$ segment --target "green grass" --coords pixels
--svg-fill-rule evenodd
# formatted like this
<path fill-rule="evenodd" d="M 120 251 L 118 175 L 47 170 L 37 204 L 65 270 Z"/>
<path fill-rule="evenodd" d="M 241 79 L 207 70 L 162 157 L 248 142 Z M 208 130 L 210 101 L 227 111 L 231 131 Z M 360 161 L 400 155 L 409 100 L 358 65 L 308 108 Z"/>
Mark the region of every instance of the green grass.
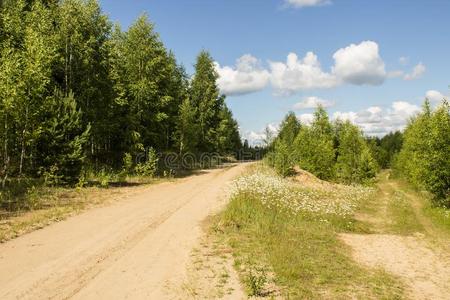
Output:
<path fill-rule="evenodd" d="M 433 223 L 435 225 L 441 229 L 446 231 L 449 235 L 450 233 L 450 209 L 444 207 L 440 207 L 434 206 L 430 203 L 424 207 L 424 212 L 426 216 L 428 216 Z"/>
<path fill-rule="evenodd" d="M 247 284 L 249 296 L 256 288 L 250 283 L 255 282 L 254 274 L 264 269 L 266 274 L 274 274 L 269 278 L 277 288 L 273 291 L 267 283 L 265 288 L 258 287 L 258 293 L 266 295 L 277 295 L 291 299 L 346 299 L 350 298 L 365 299 L 397 299 L 402 298 L 403 289 L 400 283 L 393 277 L 382 271 L 365 269 L 352 260 L 350 256 L 350 250 L 337 236 L 339 232 L 358 230 L 358 222 L 348 217 L 344 217 L 309 213 L 302 213 L 294 214 L 268 207 L 264 205 L 254 196 L 247 194 L 234 196 L 224 212 L 218 217 L 215 227 L 216 232 L 233 248 L 236 267 L 240 272 L 243 282 Z"/>
<path fill-rule="evenodd" d="M 392 220 L 392 224 L 390 224 L 389 232 L 398 234 L 407 235 L 413 234 L 417 232 L 423 232 L 424 228 L 418 219 L 412 207 L 409 199 L 405 196 L 403 192 L 399 191 L 395 191 L 390 197 L 388 204 L 388 213 L 390 214 L 389 219 Z"/>

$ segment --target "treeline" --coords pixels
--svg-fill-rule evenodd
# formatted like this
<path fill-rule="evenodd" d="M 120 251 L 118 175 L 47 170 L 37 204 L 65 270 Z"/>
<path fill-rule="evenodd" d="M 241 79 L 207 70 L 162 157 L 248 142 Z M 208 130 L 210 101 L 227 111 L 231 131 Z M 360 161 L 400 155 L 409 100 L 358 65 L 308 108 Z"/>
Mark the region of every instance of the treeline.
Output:
<path fill-rule="evenodd" d="M 289 112 L 281 124 L 279 134 L 271 143 L 271 151 L 266 158 L 282 176 L 286 176 L 292 173 L 294 165 L 296 165 L 324 180 L 334 180 L 346 183 L 364 182 L 374 177 L 378 171 L 379 166 L 361 130 L 355 125 L 347 121 L 338 120 L 331 122 L 326 111 L 320 105 L 314 113 L 314 118 L 311 125 L 301 124 L 293 112 Z"/>
<path fill-rule="evenodd" d="M 383 169 L 391 168 L 394 159 L 401 149 L 403 144 L 403 133 L 399 131 L 395 131 L 387 134 L 382 137 L 366 137 L 368 144 L 374 157 L 377 161 L 378 165 Z"/>
<path fill-rule="evenodd" d="M 394 159 L 393 166 L 395 171 L 406 178 L 418 188 L 427 190 L 433 194 L 436 201 L 450 207 L 450 104 L 445 100 L 433 111 L 428 100 L 426 100 L 423 106 L 422 112 L 410 120 L 404 133 L 404 137 L 403 146 L 400 152 Z"/>
<path fill-rule="evenodd" d="M 0 3 L 0 131 L 1 148 L 0 155 L 0 174 L 4 186 L 8 178 L 26 176 L 33 177 L 52 176 L 65 183 L 76 183 L 83 169 L 90 168 L 98 170 L 105 167 L 121 170 L 124 163 L 129 167 L 136 155 L 151 150 L 161 153 L 172 151 L 182 154 L 188 152 L 196 154 L 207 152 L 226 154 L 233 153 L 242 146 L 237 124 L 219 92 L 216 82 L 218 76 L 214 68 L 212 57 L 204 50 L 198 55 L 193 76 L 189 76 L 170 51 L 166 49 L 146 15 L 141 16 L 124 32 L 119 25 L 113 25 L 102 12 L 97 0 L 7 0 Z"/>

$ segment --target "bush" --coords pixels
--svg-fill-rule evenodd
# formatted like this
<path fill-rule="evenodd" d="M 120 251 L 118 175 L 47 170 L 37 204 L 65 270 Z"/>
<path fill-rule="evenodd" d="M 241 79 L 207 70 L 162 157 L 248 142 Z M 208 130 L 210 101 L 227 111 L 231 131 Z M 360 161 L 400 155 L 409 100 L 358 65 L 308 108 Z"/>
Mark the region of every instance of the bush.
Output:
<path fill-rule="evenodd" d="M 422 113 L 412 119 L 405 130 L 403 147 L 396 158 L 394 167 L 396 171 L 405 177 L 418 188 L 422 188 L 430 192 L 434 195 L 436 202 L 450 206 L 450 110 L 449 103 L 445 101 L 433 112 L 427 100 L 424 105 Z"/>
<path fill-rule="evenodd" d="M 154 149 L 150 147 L 146 154 L 146 161 L 143 163 L 138 163 L 135 168 L 135 171 L 139 176 L 152 177 L 156 174 L 158 161 L 159 160 L 156 152 Z"/>
<path fill-rule="evenodd" d="M 292 154 L 290 152 L 288 146 L 282 141 L 280 140 L 275 143 L 274 167 L 278 174 L 284 177 L 291 175 L 293 171 L 293 164 L 294 166 Z"/>

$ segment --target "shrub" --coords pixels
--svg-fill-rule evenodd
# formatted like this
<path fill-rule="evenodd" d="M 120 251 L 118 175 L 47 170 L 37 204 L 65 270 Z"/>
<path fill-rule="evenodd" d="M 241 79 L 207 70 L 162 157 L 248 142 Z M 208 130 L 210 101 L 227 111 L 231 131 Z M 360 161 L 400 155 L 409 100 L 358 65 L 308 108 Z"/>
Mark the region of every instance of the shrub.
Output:
<path fill-rule="evenodd" d="M 152 148 L 150 147 L 147 152 L 146 155 L 147 153 L 146 161 L 142 163 L 138 163 L 135 168 L 136 173 L 141 176 L 149 177 L 153 177 L 156 174 L 158 161 L 159 160 L 156 151 Z"/>
<path fill-rule="evenodd" d="M 280 140 L 276 142 L 275 147 L 274 163 L 274 167 L 278 174 L 284 177 L 289 176 L 293 171 L 293 159 L 292 154 L 289 150 L 288 146 L 281 140 Z"/>

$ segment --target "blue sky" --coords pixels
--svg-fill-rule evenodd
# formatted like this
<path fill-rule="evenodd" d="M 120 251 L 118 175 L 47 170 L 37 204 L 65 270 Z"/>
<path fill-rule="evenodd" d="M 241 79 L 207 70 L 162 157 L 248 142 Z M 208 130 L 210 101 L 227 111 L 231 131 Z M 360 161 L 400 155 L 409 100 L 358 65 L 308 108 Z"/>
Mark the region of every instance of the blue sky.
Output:
<path fill-rule="evenodd" d="M 332 118 L 340 117 L 357 123 L 369 135 L 381 135 L 391 130 L 401 129 L 409 117 L 417 112 L 426 95 L 435 103 L 449 95 L 450 73 L 450 1 L 438 0 L 398 0 L 382 1 L 360 0 L 204 0 L 146 0 L 132 1 L 100 0 L 102 7 L 106 14 L 126 28 L 143 12 L 147 12 L 166 46 L 174 52 L 178 60 L 192 73 L 196 56 L 201 49 L 209 50 L 217 63 L 217 69 L 221 77 L 219 83 L 222 91 L 228 95 L 227 102 L 239 122 L 243 136 L 255 142 L 262 138 L 263 128 L 269 124 L 274 129 L 289 110 L 294 110 L 302 121 L 309 122 L 314 105 L 324 103 Z"/>

